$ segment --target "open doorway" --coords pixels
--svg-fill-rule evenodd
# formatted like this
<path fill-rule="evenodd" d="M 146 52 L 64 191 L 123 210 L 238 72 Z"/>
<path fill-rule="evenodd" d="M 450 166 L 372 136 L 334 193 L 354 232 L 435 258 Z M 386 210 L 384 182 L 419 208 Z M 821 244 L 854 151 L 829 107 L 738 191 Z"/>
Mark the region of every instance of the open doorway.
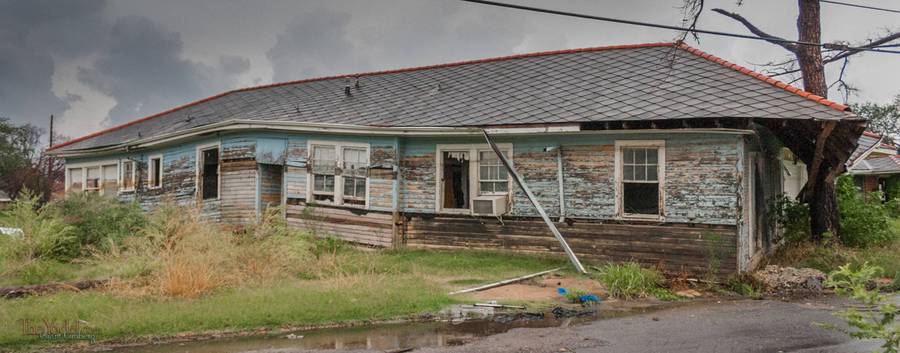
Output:
<path fill-rule="evenodd" d="M 446 151 L 442 153 L 442 170 L 443 196 L 442 207 L 445 209 L 468 209 L 470 197 L 470 182 L 469 177 L 470 159 L 469 152 L 465 151 Z"/>

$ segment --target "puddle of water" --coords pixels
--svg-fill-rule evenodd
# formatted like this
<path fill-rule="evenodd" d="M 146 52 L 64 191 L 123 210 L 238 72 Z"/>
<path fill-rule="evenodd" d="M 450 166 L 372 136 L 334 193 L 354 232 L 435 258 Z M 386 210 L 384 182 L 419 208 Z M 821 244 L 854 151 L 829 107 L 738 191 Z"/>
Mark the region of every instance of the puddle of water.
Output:
<path fill-rule="evenodd" d="M 649 309 L 637 309 L 628 311 L 609 311 L 603 310 L 591 315 L 557 319 L 550 313 L 546 313 L 542 319 L 522 318 L 511 320 L 509 316 L 500 315 L 485 319 L 469 320 L 457 323 L 438 322 L 388 324 L 332 329 L 320 329 L 295 332 L 295 336 L 303 336 L 293 339 L 287 338 L 288 332 L 277 336 L 257 336 L 179 343 L 120 348 L 109 351 L 119 353 L 235 353 L 253 352 L 259 353 L 289 350 L 301 350 L 368 349 L 389 351 L 398 349 L 461 345 L 477 338 L 505 332 L 515 328 L 537 328 L 567 326 L 604 318 L 609 318 L 645 312 Z"/>

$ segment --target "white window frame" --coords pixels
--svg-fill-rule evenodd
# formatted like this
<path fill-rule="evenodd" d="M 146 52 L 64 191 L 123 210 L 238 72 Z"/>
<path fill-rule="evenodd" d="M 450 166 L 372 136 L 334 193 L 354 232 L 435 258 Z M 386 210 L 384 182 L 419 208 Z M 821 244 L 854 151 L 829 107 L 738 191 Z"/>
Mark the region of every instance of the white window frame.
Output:
<path fill-rule="evenodd" d="M 307 140 L 307 159 L 308 163 L 312 163 L 314 146 L 326 146 L 334 148 L 336 154 L 335 167 L 341 169 L 341 173 L 335 173 L 334 189 L 333 196 L 333 202 L 315 200 L 314 195 L 314 174 L 311 169 L 307 169 L 307 178 L 306 193 L 307 203 L 317 203 L 329 205 L 338 205 L 344 207 L 351 207 L 368 209 L 370 204 L 370 179 L 367 172 L 365 179 L 366 186 L 364 202 L 362 205 L 356 204 L 345 204 L 343 198 L 343 189 L 344 185 L 343 178 L 343 149 L 348 147 L 352 148 L 365 149 L 366 164 L 370 169 L 371 157 L 370 143 L 349 142 L 322 140 Z"/>
<path fill-rule="evenodd" d="M 120 174 L 121 168 L 121 160 L 117 159 L 110 159 L 106 160 L 101 160 L 88 162 L 72 163 L 66 163 L 65 168 L 65 192 L 67 195 L 70 191 L 71 177 L 72 170 L 77 169 L 81 169 L 81 178 L 82 188 L 81 192 L 92 191 L 96 190 L 98 194 L 103 195 L 103 190 L 102 186 L 103 178 L 103 170 L 105 166 L 115 165 L 117 169 L 117 175 Z M 87 168 L 98 168 L 100 172 L 100 179 L 99 188 L 87 190 Z M 121 186 L 121 181 L 117 181 Z"/>
<path fill-rule="evenodd" d="M 149 155 L 147 162 L 147 170 L 148 170 L 146 182 L 147 182 L 147 188 L 151 190 L 161 189 L 164 184 L 164 172 L 163 174 L 164 166 L 164 158 L 163 154 L 158 154 L 154 155 Z M 155 158 L 160 160 L 159 167 L 159 186 L 154 186 L 150 184 L 156 171 L 153 166 L 152 162 Z"/>
<path fill-rule="evenodd" d="M 649 220 L 664 221 L 666 212 L 665 207 L 665 173 L 666 169 L 665 146 L 665 140 L 615 140 L 615 201 L 617 218 L 622 219 Z M 622 152 L 624 148 L 657 148 L 657 162 L 658 168 L 657 173 L 658 179 L 659 211 L 659 215 L 638 214 L 624 213 L 624 196 L 623 157 Z"/>
<path fill-rule="evenodd" d="M 137 176 L 136 172 L 137 168 L 137 162 L 133 160 L 127 158 L 119 162 L 119 193 L 128 192 L 133 192 L 136 188 L 137 181 Z M 132 166 L 130 178 L 132 182 L 132 186 L 129 188 L 124 188 L 124 182 L 126 177 L 124 174 L 124 167 L 125 163 L 131 163 Z"/>
<path fill-rule="evenodd" d="M 480 161 L 479 151 L 488 151 L 493 152 L 493 149 L 487 144 L 436 144 L 435 163 L 435 210 L 437 213 L 454 214 L 472 214 L 473 210 L 472 199 L 481 195 L 480 185 L 479 181 Z M 467 152 L 470 156 L 469 179 L 469 204 L 467 208 L 456 209 L 443 207 L 443 201 L 444 197 L 443 192 L 443 152 Z M 513 147 L 512 143 L 496 143 L 497 147 L 503 152 L 505 152 L 510 164 L 514 166 L 513 157 Z M 493 192 L 485 195 L 504 196 L 510 197 L 512 187 L 512 176 L 508 173 L 507 178 L 509 183 L 507 187 L 508 192 Z"/>
<path fill-rule="evenodd" d="M 207 199 L 208 200 L 219 200 L 221 197 L 222 175 L 221 171 L 222 151 L 220 142 L 215 142 L 213 143 L 204 144 L 196 146 L 195 171 L 195 199 L 200 202 L 204 201 L 202 193 L 202 184 L 203 152 L 208 150 L 217 149 L 218 151 L 219 160 L 217 164 L 217 194 L 215 198 Z"/>

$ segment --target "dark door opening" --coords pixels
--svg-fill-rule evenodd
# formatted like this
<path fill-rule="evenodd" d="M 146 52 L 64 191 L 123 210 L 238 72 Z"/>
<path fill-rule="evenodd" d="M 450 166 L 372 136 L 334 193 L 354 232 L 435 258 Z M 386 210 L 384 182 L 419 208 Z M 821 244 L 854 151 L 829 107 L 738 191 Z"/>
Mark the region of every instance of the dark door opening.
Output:
<path fill-rule="evenodd" d="M 470 196 L 469 187 L 469 152 L 443 152 L 442 160 L 443 180 L 443 208 L 450 209 L 468 209 Z"/>

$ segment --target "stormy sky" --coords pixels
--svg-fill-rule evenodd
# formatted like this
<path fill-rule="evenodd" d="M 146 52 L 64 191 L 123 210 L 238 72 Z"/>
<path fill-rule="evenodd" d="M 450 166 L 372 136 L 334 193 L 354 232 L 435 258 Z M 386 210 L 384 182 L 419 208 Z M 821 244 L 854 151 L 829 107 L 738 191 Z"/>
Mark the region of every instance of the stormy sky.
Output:
<path fill-rule="evenodd" d="M 45 127 L 50 114 L 57 115 L 59 133 L 75 137 L 235 88 L 311 77 L 434 64 L 527 52 L 619 44 L 671 41 L 679 36 L 677 32 L 489 7 L 452 0 L 159 0 L 0 0 L 0 116 Z M 717 8 L 738 12 L 774 35 L 796 39 L 796 0 L 725 0 L 708 0 L 698 27 L 746 34 L 742 26 L 707 9 Z M 613 17 L 677 25 L 681 22 L 680 0 L 506 0 L 515 3 Z M 887 102 L 900 92 L 900 55 L 868 53 L 851 58 L 844 80 L 860 90 L 849 98 L 849 102 Z M 900 28 L 900 14 L 822 4 L 824 41 L 863 41 Z M 699 43 L 692 40 L 688 44 L 750 68 L 787 58 L 787 51 L 768 43 L 701 35 Z M 872 6 L 899 7 L 895 0 L 847 0 Z M 829 65 L 829 79 L 836 79 L 840 64 Z M 830 98 L 843 103 L 843 96 L 832 90 Z"/>

